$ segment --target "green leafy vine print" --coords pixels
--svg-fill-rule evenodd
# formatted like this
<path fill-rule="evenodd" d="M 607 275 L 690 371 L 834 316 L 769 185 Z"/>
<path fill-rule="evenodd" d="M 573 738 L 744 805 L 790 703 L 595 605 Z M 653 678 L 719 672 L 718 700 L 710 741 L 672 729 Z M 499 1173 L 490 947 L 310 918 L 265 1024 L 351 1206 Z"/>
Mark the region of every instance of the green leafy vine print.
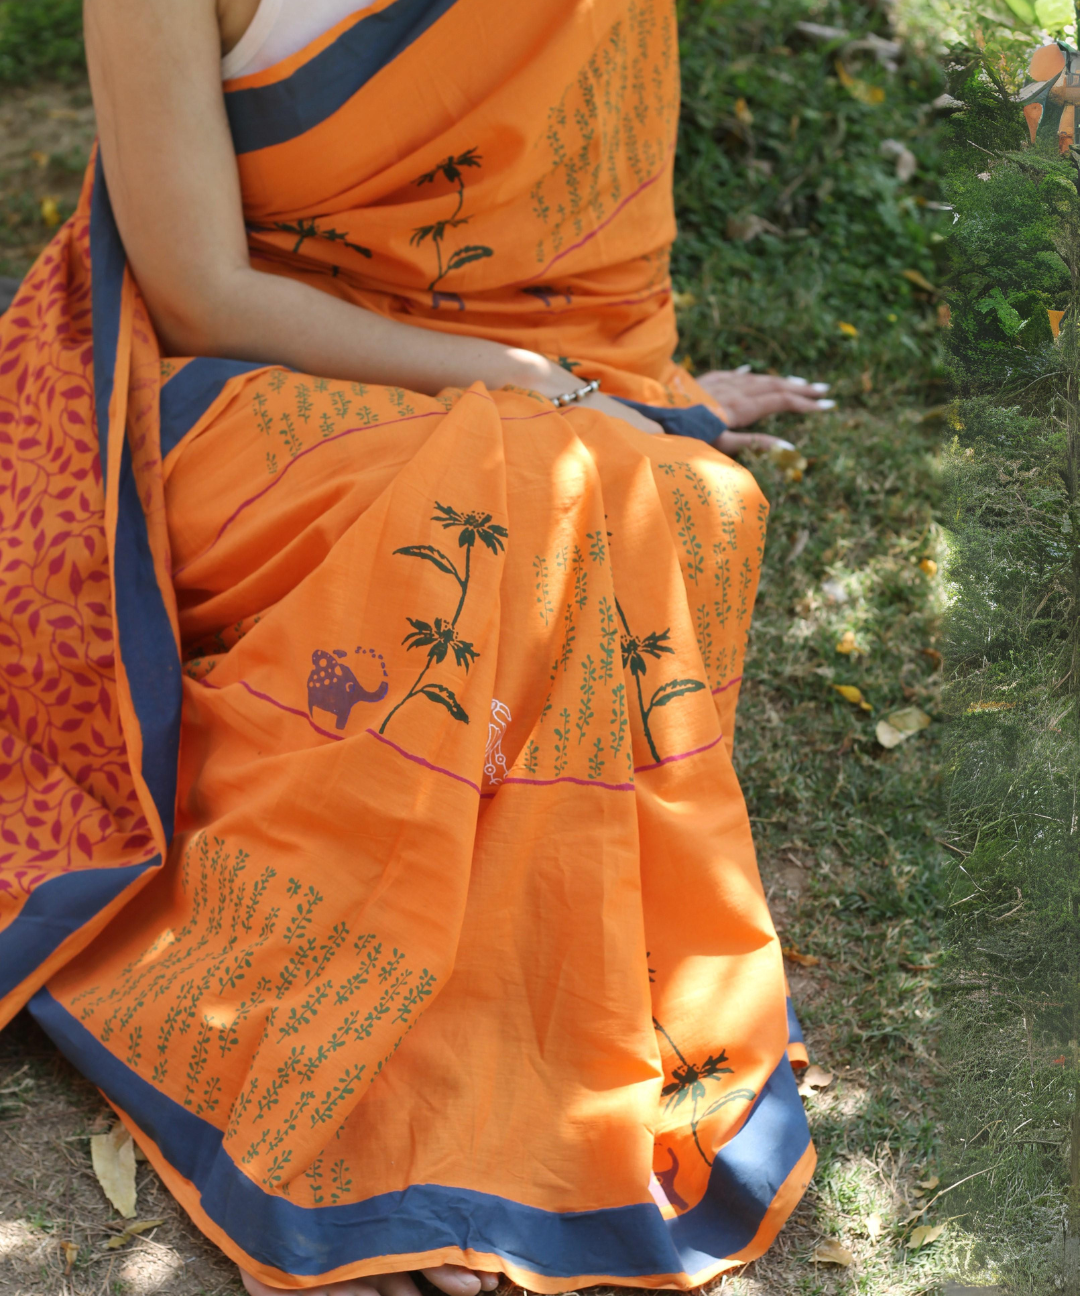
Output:
<path fill-rule="evenodd" d="M 418 558 L 429 563 L 456 581 L 459 591 L 457 606 L 451 618 L 436 617 L 430 622 L 410 617 L 406 619 L 413 628 L 402 641 L 410 649 L 427 647 L 427 661 L 406 695 L 388 713 L 377 732 L 383 734 L 394 715 L 412 698 L 422 696 L 446 708 L 455 720 L 468 724 L 469 718 L 453 690 L 442 684 L 425 680 L 430 668 L 445 661 L 451 652 L 458 666 L 468 670 L 479 655 L 471 642 L 463 640 L 458 634 L 457 625 L 465 604 L 472 572 L 471 559 L 477 540 L 496 556 L 502 552 L 508 533 L 506 528 L 493 522 L 491 513 L 475 512 L 460 513 L 455 509 L 437 502 L 432 520 L 445 530 L 458 529 L 458 547 L 466 551 L 461 571 L 451 557 L 435 546 L 426 544 L 407 546 L 394 550 L 395 554 Z"/>
<path fill-rule="evenodd" d="M 641 682 L 648 669 L 646 656 L 658 660 L 665 654 L 674 654 L 674 650 L 667 642 L 670 632 L 669 628 L 640 637 L 633 635 L 621 606 L 616 598 L 616 608 L 623 627 L 622 649 L 623 667 L 628 668 L 635 683 L 643 728 L 654 762 L 661 759 L 650 728 L 650 719 L 656 708 L 666 706 L 679 697 L 705 690 L 706 686 L 702 681 L 694 679 L 677 679 L 658 685 L 646 706 Z"/>

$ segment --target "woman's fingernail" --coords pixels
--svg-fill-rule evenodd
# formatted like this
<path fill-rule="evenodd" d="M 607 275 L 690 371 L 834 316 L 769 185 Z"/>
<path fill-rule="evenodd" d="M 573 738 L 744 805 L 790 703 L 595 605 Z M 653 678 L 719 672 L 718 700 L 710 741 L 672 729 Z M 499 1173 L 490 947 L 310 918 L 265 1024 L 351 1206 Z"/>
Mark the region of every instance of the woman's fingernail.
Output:
<path fill-rule="evenodd" d="M 790 383 L 803 386 L 807 385 L 807 381 L 804 377 L 789 375 L 784 380 Z M 817 386 L 815 383 L 815 390 Z"/>
<path fill-rule="evenodd" d="M 830 388 L 830 383 L 816 382 L 811 385 L 813 391 L 823 394 L 827 392 Z"/>
<path fill-rule="evenodd" d="M 739 374 L 751 373 L 751 365 L 747 363 L 736 368 L 732 373 Z"/>
<path fill-rule="evenodd" d="M 830 410 L 836 407 L 836 401 L 829 399 L 818 399 L 815 403 L 817 409 L 822 410 Z"/>
<path fill-rule="evenodd" d="M 774 450 L 795 450 L 796 448 L 794 444 L 789 441 L 778 438 L 775 439 L 771 448 Z"/>

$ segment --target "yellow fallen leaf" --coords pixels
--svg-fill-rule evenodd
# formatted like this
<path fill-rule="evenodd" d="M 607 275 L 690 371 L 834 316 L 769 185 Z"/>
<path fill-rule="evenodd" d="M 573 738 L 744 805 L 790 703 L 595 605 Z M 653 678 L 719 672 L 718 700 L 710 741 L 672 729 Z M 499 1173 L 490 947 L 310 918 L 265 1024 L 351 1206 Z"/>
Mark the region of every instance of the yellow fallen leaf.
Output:
<path fill-rule="evenodd" d="M 808 1067 L 802 1074 L 798 1089 L 799 1095 L 805 1097 L 812 1096 L 817 1090 L 826 1088 L 833 1082 L 834 1074 L 826 1071 L 815 1064 Z"/>
<path fill-rule="evenodd" d="M 65 1276 L 70 1276 L 79 1253 L 79 1248 L 77 1244 L 69 1241 L 61 1241 L 60 1246 L 64 1256 L 65 1264 Z"/>
<path fill-rule="evenodd" d="M 850 630 L 846 630 L 836 645 L 836 652 L 847 655 L 855 653 L 858 651 L 856 639 L 854 632 Z M 852 698 L 852 702 L 860 700 Z"/>
<path fill-rule="evenodd" d="M 807 461 L 802 455 L 797 448 L 777 444 L 770 447 L 769 452 L 770 459 L 779 469 L 796 468 L 800 470 L 805 470 L 807 466 Z"/>
<path fill-rule="evenodd" d="M 986 711 L 1010 709 L 1014 709 L 1017 704 L 1015 702 L 999 701 L 985 701 L 970 704 L 966 709 L 965 714 L 971 714 Z"/>
<path fill-rule="evenodd" d="M 135 1160 L 133 1140 L 123 1124 L 118 1122 L 109 1133 L 93 1135 L 90 1140 L 92 1162 L 95 1175 L 106 1196 L 121 1216 L 130 1219 L 136 1216 Z"/>
<path fill-rule="evenodd" d="M 836 59 L 835 68 L 840 81 L 853 97 L 862 102 L 874 105 L 882 103 L 885 98 L 885 92 L 883 88 L 868 83 L 852 76 L 841 59 Z"/>
<path fill-rule="evenodd" d="M 40 150 L 31 150 L 29 155 L 32 161 L 37 165 L 39 169 L 44 169 L 48 164 L 50 160 L 50 155 Z"/>
<path fill-rule="evenodd" d="M 871 1241 L 876 1241 L 882 1231 L 883 1224 L 882 1217 L 876 1213 L 872 1213 L 865 1221 L 867 1234 Z"/>
<path fill-rule="evenodd" d="M 784 957 L 797 964 L 804 967 L 814 967 L 820 965 L 820 960 L 818 957 L 801 953 L 794 945 L 781 948 Z"/>
<path fill-rule="evenodd" d="M 940 1178 L 935 1175 L 926 1180 L 918 1182 L 917 1186 L 926 1191 L 931 1191 L 937 1188 L 940 1183 Z"/>
<path fill-rule="evenodd" d="M 811 1258 L 816 1262 L 821 1263 L 829 1263 L 847 1267 L 854 1263 L 854 1255 L 834 1239 L 827 1239 L 818 1245 Z"/>
<path fill-rule="evenodd" d="M 56 199 L 52 197 L 46 197 L 41 200 L 40 207 L 42 219 L 47 226 L 54 227 L 61 223 L 61 217 Z"/>
<path fill-rule="evenodd" d="M 936 575 L 938 570 L 938 564 L 933 559 L 925 558 L 919 564 L 920 570 L 928 577 L 932 577 Z"/>
<path fill-rule="evenodd" d="M 794 466 L 787 468 L 784 472 L 785 480 L 789 483 L 793 483 L 797 484 L 803 480 L 803 469 Z"/>
<path fill-rule="evenodd" d="M 838 325 L 839 330 L 848 337 L 854 338 L 859 335 L 858 329 L 851 323 L 840 321 Z"/>
<path fill-rule="evenodd" d="M 901 272 L 903 277 L 916 286 L 931 293 L 937 294 L 939 291 L 922 273 L 915 269 L 906 269 Z"/>
<path fill-rule="evenodd" d="M 908 1249 L 917 1249 L 931 1244 L 935 1241 L 945 1232 L 947 1224 L 943 1223 L 935 1226 L 921 1225 L 914 1229 L 906 1244 Z"/>
<path fill-rule="evenodd" d="M 689 355 L 685 355 L 679 362 L 681 368 L 688 373 L 693 374 L 695 370 L 695 366 L 693 360 Z"/>
<path fill-rule="evenodd" d="M 164 1218 L 137 1221 L 129 1225 L 119 1234 L 110 1239 L 106 1245 L 108 1249 L 118 1249 L 137 1236 L 149 1231 L 164 1224 Z"/>
<path fill-rule="evenodd" d="M 872 710 L 871 706 L 865 699 L 858 688 L 854 686 L 833 684 L 833 687 L 848 701 L 860 707 L 864 710 L 868 712 Z"/>
<path fill-rule="evenodd" d="M 697 303 L 697 298 L 693 292 L 688 292 L 672 291 L 672 301 L 676 309 L 686 309 L 693 306 Z"/>
<path fill-rule="evenodd" d="M 754 118 L 745 98 L 739 98 L 736 102 L 734 106 L 735 115 L 739 122 L 745 126 L 749 126 L 753 124 Z"/>
<path fill-rule="evenodd" d="M 877 737 L 882 746 L 889 748 L 895 747 L 914 734 L 930 725 L 932 719 L 920 708 L 912 706 L 892 713 L 879 721 L 876 730 Z"/>

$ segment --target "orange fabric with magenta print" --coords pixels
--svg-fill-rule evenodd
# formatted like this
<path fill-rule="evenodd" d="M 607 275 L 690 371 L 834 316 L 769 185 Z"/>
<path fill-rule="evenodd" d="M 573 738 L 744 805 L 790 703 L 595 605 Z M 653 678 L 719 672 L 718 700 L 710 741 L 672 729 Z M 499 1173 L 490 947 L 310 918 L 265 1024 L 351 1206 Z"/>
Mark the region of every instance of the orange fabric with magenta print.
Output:
<path fill-rule="evenodd" d="M 0 440 L 13 468 L 3 508 L 5 681 L 0 883 L 0 1002 L 8 1016 L 24 1003 L 116 1108 L 194 1221 L 244 1267 L 279 1287 L 458 1260 L 549 1293 L 594 1282 L 687 1288 L 763 1252 L 805 1188 L 814 1158 L 788 1058 L 803 1059 L 731 756 L 734 711 L 765 533 L 766 506 L 750 475 L 702 442 L 722 428 L 672 356 L 675 338 L 667 272 L 678 85 L 675 15 L 666 0 L 545 0 L 508 22 L 491 0 L 393 0 L 362 11 L 283 64 L 225 87 L 255 264 L 420 326 L 491 337 L 555 356 L 691 435 L 650 436 L 586 407 L 559 411 L 534 393 L 473 387 L 432 396 L 228 360 L 162 357 L 114 225 L 101 167 L 92 166 L 79 210 L 39 261 L 0 329 Z"/>

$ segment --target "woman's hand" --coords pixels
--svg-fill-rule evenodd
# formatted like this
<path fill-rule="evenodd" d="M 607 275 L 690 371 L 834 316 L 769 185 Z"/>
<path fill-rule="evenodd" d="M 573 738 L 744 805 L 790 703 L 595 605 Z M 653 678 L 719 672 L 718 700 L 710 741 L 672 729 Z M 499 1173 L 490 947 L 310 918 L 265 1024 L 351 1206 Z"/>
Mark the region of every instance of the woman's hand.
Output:
<path fill-rule="evenodd" d="M 809 383 L 806 379 L 793 377 L 783 378 L 738 371 L 711 371 L 698 378 L 698 383 L 724 410 L 729 429 L 742 428 L 768 415 L 787 412 L 806 414 L 835 408 L 835 401 L 823 398 L 830 386 L 825 383 Z"/>

